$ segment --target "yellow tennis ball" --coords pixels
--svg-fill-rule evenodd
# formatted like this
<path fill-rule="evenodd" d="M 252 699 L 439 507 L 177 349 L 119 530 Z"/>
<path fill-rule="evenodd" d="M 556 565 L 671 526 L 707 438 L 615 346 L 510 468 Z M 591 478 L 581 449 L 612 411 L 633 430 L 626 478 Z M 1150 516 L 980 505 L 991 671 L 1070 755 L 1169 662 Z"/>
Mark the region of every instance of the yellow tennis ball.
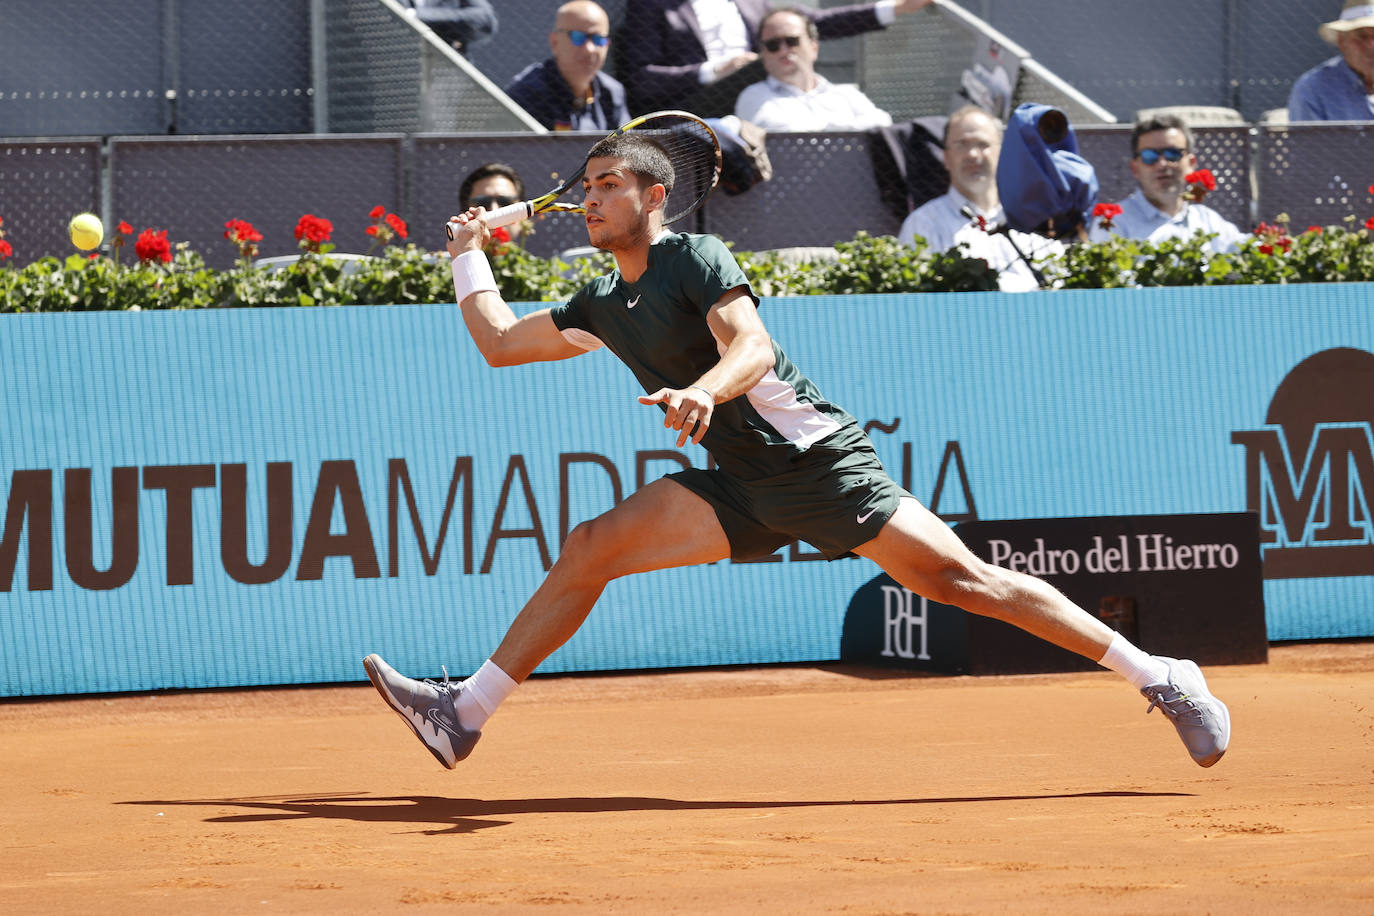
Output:
<path fill-rule="evenodd" d="M 103 226 L 100 219 L 93 213 L 86 212 L 74 216 L 69 224 L 69 234 L 72 242 L 79 250 L 92 250 L 98 247 L 103 239 Z"/>

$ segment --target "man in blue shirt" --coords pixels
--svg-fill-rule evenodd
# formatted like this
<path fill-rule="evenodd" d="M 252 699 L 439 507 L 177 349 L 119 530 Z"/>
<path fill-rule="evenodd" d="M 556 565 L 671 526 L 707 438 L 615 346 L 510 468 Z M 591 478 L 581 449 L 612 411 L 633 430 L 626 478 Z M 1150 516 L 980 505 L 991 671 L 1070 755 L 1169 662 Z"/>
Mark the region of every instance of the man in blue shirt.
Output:
<path fill-rule="evenodd" d="M 504 91 L 547 129 L 608 132 L 629 120 L 624 88 L 620 82 L 602 71 L 609 49 L 610 34 L 609 17 L 603 8 L 590 0 L 573 0 L 559 7 L 549 40 L 552 56 L 521 71 Z"/>
<path fill-rule="evenodd" d="M 1318 32 L 1324 40 L 1337 46 L 1340 53 L 1306 72 L 1295 81 L 1288 103 L 1288 117 L 1291 122 L 1374 119 L 1374 4 L 1347 0 L 1340 18 L 1322 25 Z"/>
<path fill-rule="evenodd" d="M 1113 234 L 1123 238 L 1140 239 L 1156 245 L 1170 238 L 1185 239 L 1198 234 L 1213 235 L 1207 246 L 1214 253 L 1233 251 L 1246 235 L 1211 207 L 1189 201 L 1187 176 L 1198 168 L 1192 132 L 1184 121 L 1175 115 L 1165 114 L 1149 117 L 1137 123 L 1133 131 L 1130 170 L 1138 185 L 1137 191 L 1118 202 L 1123 212 L 1113 220 L 1112 230 L 1103 229 L 1099 222 L 1090 231 L 1090 241 L 1102 242 Z"/>

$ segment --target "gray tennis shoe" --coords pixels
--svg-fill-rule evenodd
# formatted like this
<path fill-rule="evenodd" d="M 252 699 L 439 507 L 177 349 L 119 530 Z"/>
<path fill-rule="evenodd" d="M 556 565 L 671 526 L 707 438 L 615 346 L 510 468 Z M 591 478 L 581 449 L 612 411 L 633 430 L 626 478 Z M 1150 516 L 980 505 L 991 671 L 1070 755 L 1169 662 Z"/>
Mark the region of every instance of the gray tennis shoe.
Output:
<path fill-rule="evenodd" d="M 453 700 L 461 689 L 460 685 L 449 681 L 446 670 L 443 683 L 427 680 L 420 681 L 403 676 L 374 653 L 362 660 L 369 679 L 389 706 L 396 711 L 440 763 L 450 769 L 469 755 L 482 733 L 464 729 L 459 722 Z"/>
<path fill-rule="evenodd" d="M 1150 702 L 1147 714 L 1157 707 L 1172 721 L 1194 761 L 1204 767 L 1210 767 L 1221 759 L 1228 747 L 1230 735 L 1230 719 L 1227 707 L 1209 692 L 1202 672 L 1194 662 L 1159 656 L 1169 667 L 1168 684 L 1147 686 L 1140 691 Z"/>

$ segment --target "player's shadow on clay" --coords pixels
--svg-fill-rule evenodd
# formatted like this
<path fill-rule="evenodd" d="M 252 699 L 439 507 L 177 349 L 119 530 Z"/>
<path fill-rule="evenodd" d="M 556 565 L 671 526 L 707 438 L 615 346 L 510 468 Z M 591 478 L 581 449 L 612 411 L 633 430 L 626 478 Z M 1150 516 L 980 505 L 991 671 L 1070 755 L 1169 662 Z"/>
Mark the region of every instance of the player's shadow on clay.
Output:
<path fill-rule="evenodd" d="M 119 802 L 124 805 L 165 806 L 197 806 L 252 809 L 255 813 L 222 813 L 205 819 L 207 823 L 245 823 L 306 818 L 344 819 L 365 822 L 435 825 L 424 833 L 466 833 L 513 823 L 500 818 L 523 814 L 576 813 L 606 813 L 640 811 L 715 810 L 759 810 L 814 807 L 849 807 L 1012 802 L 1063 799 L 1192 797 L 1188 792 L 1099 791 L 1093 792 L 890 799 L 762 801 L 716 800 L 685 800 L 647 797 L 585 797 L 498 799 L 491 800 L 429 796 L 374 797 L 359 793 L 185 800 L 143 800 Z"/>

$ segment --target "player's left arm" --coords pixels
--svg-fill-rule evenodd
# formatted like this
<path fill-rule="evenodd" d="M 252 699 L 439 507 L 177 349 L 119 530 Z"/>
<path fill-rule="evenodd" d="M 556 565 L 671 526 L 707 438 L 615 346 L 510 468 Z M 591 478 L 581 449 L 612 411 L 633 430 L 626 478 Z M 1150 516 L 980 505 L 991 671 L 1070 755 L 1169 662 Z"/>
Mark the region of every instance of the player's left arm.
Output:
<path fill-rule="evenodd" d="M 679 389 L 664 388 L 639 398 L 642 404 L 662 404 L 666 406 L 665 427 L 681 430 L 677 444 L 680 448 L 689 439 L 698 444 L 709 428 L 715 405 L 729 401 L 753 388 L 775 364 L 771 339 L 758 313 L 755 302 L 747 286 L 740 285 L 726 292 L 709 310 L 706 317 L 713 335 L 723 348 L 721 359 L 690 386 Z"/>

